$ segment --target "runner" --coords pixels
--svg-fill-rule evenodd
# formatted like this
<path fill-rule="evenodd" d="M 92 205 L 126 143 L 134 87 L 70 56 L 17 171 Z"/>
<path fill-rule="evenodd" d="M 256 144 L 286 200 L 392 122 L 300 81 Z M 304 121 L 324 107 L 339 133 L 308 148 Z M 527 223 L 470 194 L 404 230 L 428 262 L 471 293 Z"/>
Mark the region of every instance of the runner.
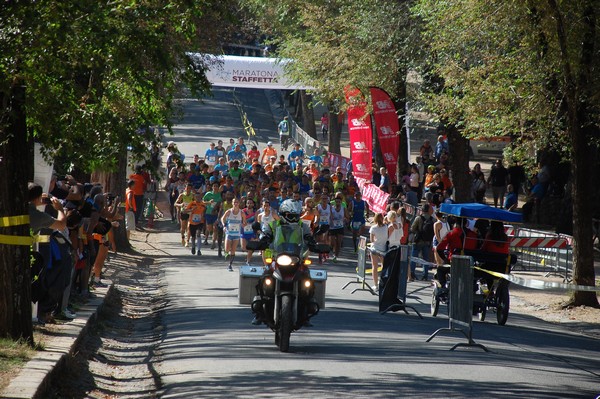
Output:
<path fill-rule="evenodd" d="M 206 206 L 202 200 L 202 193 L 197 192 L 193 201 L 186 208 L 190 216 L 189 223 L 189 234 L 191 238 L 192 246 L 191 253 L 196 255 L 196 247 L 197 247 L 197 256 L 203 255 L 201 253 L 201 245 L 202 241 L 199 233 L 204 229 L 204 225 Z"/>
<path fill-rule="evenodd" d="M 215 241 L 217 238 L 217 232 L 215 227 L 221 207 L 222 197 L 219 191 L 219 184 L 214 176 L 210 178 L 212 191 L 208 191 L 203 197 L 203 201 L 206 206 L 205 218 L 206 228 L 206 234 L 204 244 L 208 246 L 208 237 L 212 235 L 212 240 L 211 249 L 215 249 Z M 219 258 L 221 255 L 221 248 L 219 245 Z"/>
<path fill-rule="evenodd" d="M 235 257 L 235 252 L 239 243 L 242 229 L 246 224 L 246 219 L 240 207 L 240 200 L 234 197 L 233 202 L 233 207 L 225 212 L 221 219 L 221 222 L 225 230 L 225 259 L 229 260 L 228 271 L 233 271 L 232 264 Z"/>
<path fill-rule="evenodd" d="M 257 213 L 255 209 L 255 201 L 251 198 L 246 199 L 246 207 L 242 211 L 246 221 L 241 238 L 242 238 L 242 249 L 246 251 L 246 265 L 250 265 L 250 262 L 254 251 L 246 249 L 247 242 L 256 238 L 256 235 L 253 229 L 253 224 L 256 219 Z"/>
<path fill-rule="evenodd" d="M 271 157 L 274 156 L 276 160 L 277 156 L 277 152 L 273 145 L 273 144 L 270 140 L 267 144 L 267 147 L 263 150 L 262 155 L 260 161 L 262 164 L 266 164 L 270 162 Z"/>
<path fill-rule="evenodd" d="M 320 202 L 317 206 L 317 219 L 316 223 L 318 228 L 314 232 L 316 240 L 320 243 L 324 244 L 328 244 L 327 236 L 326 234 L 329 230 L 330 226 L 331 214 L 331 206 L 329 203 L 329 197 L 322 193 Z M 323 259 L 323 255 L 319 254 L 319 259 L 322 263 Z"/>
<path fill-rule="evenodd" d="M 188 205 L 194 200 L 193 186 L 192 183 L 187 183 L 184 191 L 180 194 L 175 202 L 175 207 L 179 208 L 180 220 L 180 228 L 182 244 L 187 247 L 189 246 L 189 234 L 187 230 L 188 228 L 188 221 L 190 216 L 187 210 Z M 186 237 L 186 232 L 187 234 L 187 240 Z"/>
<path fill-rule="evenodd" d="M 261 229 L 262 230 L 273 221 L 279 220 L 279 217 L 276 211 L 271 208 L 268 198 L 264 197 L 262 201 L 262 207 L 260 211 L 257 216 L 257 222 L 260 223 Z M 268 266 L 266 262 L 267 254 L 265 251 L 262 251 L 261 254 L 263 261 L 264 266 Z"/>
<path fill-rule="evenodd" d="M 285 116 L 282 121 L 279 122 L 278 127 L 278 131 L 280 139 L 281 147 L 281 151 L 287 150 L 289 144 L 290 136 L 290 128 L 288 118 L 288 116 Z"/>
<path fill-rule="evenodd" d="M 210 147 L 207 151 L 206 149 L 205 158 L 205 162 L 208 166 L 209 168 L 209 172 L 212 172 L 217 163 L 218 156 L 219 152 L 216 148 L 214 141 L 213 143 L 210 143 Z"/>
<path fill-rule="evenodd" d="M 337 262 L 337 258 L 339 254 L 342 242 L 344 235 L 344 227 L 348 218 L 347 217 L 346 209 L 342 205 L 342 198 L 336 196 L 335 200 L 335 205 L 331 209 L 331 215 L 330 219 L 331 223 L 331 227 L 329 231 L 330 242 L 333 252 L 332 262 Z"/>

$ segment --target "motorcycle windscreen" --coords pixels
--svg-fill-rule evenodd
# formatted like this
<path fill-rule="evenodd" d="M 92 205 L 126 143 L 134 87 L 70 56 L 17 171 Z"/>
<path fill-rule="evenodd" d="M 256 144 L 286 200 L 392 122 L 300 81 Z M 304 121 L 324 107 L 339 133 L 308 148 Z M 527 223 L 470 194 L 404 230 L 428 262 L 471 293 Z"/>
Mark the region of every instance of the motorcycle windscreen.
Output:
<path fill-rule="evenodd" d="M 296 255 L 301 257 L 308 250 L 303 238 L 303 228 L 299 225 L 295 224 L 293 225 L 281 225 L 276 227 L 273 243 L 273 248 L 276 253 L 286 253 Z"/>

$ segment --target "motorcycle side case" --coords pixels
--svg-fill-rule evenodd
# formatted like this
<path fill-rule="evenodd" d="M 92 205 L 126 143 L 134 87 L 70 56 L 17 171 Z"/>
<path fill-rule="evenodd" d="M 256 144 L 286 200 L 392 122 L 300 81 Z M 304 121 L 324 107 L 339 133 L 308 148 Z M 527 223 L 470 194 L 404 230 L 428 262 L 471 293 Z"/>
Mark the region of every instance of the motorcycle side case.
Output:
<path fill-rule="evenodd" d="M 326 290 L 327 270 L 322 270 L 310 269 L 310 275 L 315 287 L 314 299 L 316 300 L 318 304 L 320 309 L 325 309 L 325 296 Z"/>
<path fill-rule="evenodd" d="M 263 275 L 265 268 L 262 266 L 239 266 L 239 287 L 238 296 L 239 304 L 243 304 L 247 305 L 252 303 L 254 296 L 257 294 L 256 289 L 259 279 Z"/>

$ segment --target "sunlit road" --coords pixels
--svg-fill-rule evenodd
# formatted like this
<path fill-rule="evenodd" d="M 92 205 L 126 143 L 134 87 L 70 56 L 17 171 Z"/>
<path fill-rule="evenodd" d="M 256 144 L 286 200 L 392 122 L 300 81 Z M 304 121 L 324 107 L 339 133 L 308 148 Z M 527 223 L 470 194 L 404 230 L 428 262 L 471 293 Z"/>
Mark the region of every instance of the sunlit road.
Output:
<path fill-rule="evenodd" d="M 326 306 L 313 321 L 314 326 L 292 334 L 290 353 L 280 353 L 274 343 L 274 334 L 264 326 L 252 326 L 249 305 L 238 305 L 238 268 L 227 273 L 225 261 L 217 258 L 217 252 L 204 247 L 202 257 L 190 255 L 189 249 L 181 246 L 175 225 L 169 225 L 167 231 L 158 236 L 159 261 L 163 266 L 169 303 L 163 314 L 164 338 L 157 353 L 162 359 L 156 370 L 162 382 L 161 398 L 215 397 L 298 398 L 343 398 L 462 397 L 561 398 L 578 397 L 593 398 L 600 394 L 600 343 L 528 316 L 511 313 L 506 326 L 497 326 L 493 313 L 488 316 L 490 321 L 474 323 L 473 339 L 489 348 L 489 354 L 477 348 L 461 348 L 449 351 L 454 344 L 467 341 L 461 334 L 444 334 L 427 343 L 426 339 L 439 328 L 449 326 L 445 315 L 434 318 L 429 316 L 430 287 L 424 282 L 410 282 L 408 303 L 415 306 L 425 317 L 421 320 L 414 312 L 378 314 L 377 298 L 366 291 L 350 294 L 357 285 L 341 290 L 345 283 L 353 279 L 357 259 L 346 245 L 339 263 L 324 266 L 328 271 Z M 192 112 L 177 126 L 175 140 L 185 154 L 204 153 L 208 143 L 218 137 L 224 139 L 240 135 L 239 116 L 229 101 L 228 91 L 221 90 L 204 105 L 191 101 L 184 103 L 184 110 Z M 242 96 L 252 99 L 256 107 L 262 107 L 261 91 Z M 236 267 L 243 263 L 239 254 Z M 268 123 L 262 133 L 268 132 Z"/>

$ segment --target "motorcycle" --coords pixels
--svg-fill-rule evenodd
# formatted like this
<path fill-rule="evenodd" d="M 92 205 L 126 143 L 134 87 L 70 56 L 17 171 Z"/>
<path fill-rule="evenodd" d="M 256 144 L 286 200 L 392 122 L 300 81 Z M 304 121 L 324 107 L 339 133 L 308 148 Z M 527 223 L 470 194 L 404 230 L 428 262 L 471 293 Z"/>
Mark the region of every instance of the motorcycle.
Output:
<path fill-rule="evenodd" d="M 278 227 L 273 240 L 272 250 L 267 249 L 268 253 L 266 261 L 269 266 L 266 268 L 257 285 L 257 294 L 254 298 L 251 306 L 257 320 L 265 324 L 275 332 L 275 343 L 282 353 L 289 350 L 291 333 L 298 330 L 304 326 L 310 325 L 310 319 L 319 313 L 319 306 L 314 297 L 315 290 L 314 283 L 310 276 L 309 266 L 311 262 L 308 258 L 309 248 L 302 237 L 301 230 L 299 235 L 297 225 L 286 225 Z M 330 248 L 326 245 L 316 244 L 309 249 L 320 253 L 329 252 Z M 295 234 L 296 240 L 289 239 Z M 299 243 L 291 243 L 295 240 Z"/>

